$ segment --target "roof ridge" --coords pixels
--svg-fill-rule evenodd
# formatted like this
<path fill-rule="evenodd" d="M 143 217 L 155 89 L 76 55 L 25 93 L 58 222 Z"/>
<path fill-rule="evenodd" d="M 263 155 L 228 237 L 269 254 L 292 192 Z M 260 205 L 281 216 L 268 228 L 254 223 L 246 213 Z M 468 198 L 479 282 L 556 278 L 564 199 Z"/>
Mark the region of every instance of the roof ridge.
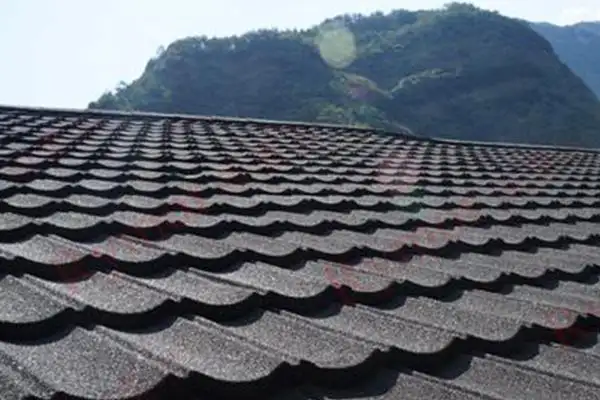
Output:
<path fill-rule="evenodd" d="M 574 146 L 561 146 L 538 144 L 515 143 L 501 142 L 493 142 L 469 140 L 450 139 L 437 138 L 433 137 L 429 140 L 436 142 L 448 144 L 476 145 L 481 147 L 504 148 L 539 150 L 566 151 L 564 152 L 579 152 L 592 153 L 596 154 L 600 153 L 600 148 L 586 148 Z"/>
<path fill-rule="evenodd" d="M 144 111 L 129 111 L 94 109 L 60 108 L 29 106 L 19 106 L 0 104 L 0 111 L 23 111 L 58 114 L 98 116 L 130 117 L 149 118 L 182 119 L 211 122 L 238 123 L 250 123 L 266 125 L 316 127 L 342 129 L 351 129 L 357 131 L 389 135 L 397 137 L 403 136 L 412 140 L 428 141 L 437 143 L 471 145 L 495 148 L 499 147 L 508 148 L 536 150 L 548 150 L 574 152 L 600 153 L 600 148 L 585 148 L 573 146 L 559 146 L 536 144 L 489 142 L 465 140 L 436 138 L 428 135 L 415 133 L 409 127 L 403 127 L 404 131 L 394 131 L 378 128 L 366 128 L 349 125 L 315 122 L 289 121 L 254 118 L 215 116 L 206 116 L 193 114 L 167 113 Z"/>
<path fill-rule="evenodd" d="M 62 108 L 30 106 L 17 106 L 0 104 L 0 111 L 31 111 L 43 113 L 108 116 L 123 117 L 157 118 L 172 119 L 183 119 L 213 122 L 246 123 L 251 123 L 267 125 L 292 126 L 318 127 L 344 129 L 350 129 L 360 131 L 393 134 L 396 136 L 404 135 L 413 139 L 427 139 L 415 133 L 407 127 L 403 127 L 405 131 L 393 131 L 377 128 L 368 128 L 349 125 L 328 123 L 285 120 L 276 120 L 247 117 L 239 117 L 215 116 L 192 114 L 152 112 L 150 111 L 134 111 L 91 109 Z"/>

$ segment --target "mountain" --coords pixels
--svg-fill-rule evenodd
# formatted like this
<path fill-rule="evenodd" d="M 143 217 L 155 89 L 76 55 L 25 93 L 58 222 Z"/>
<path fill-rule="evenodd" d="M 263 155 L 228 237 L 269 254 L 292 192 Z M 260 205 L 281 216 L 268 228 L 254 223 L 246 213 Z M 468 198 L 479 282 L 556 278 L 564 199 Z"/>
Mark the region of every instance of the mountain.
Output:
<path fill-rule="evenodd" d="M 580 76 L 600 99 L 600 22 L 583 22 L 569 26 L 558 26 L 547 23 L 535 23 L 531 24 L 533 29 L 548 40 L 552 45 L 559 58 L 573 70 L 576 74 Z"/>
<path fill-rule="evenodd" d="M 305 31 L 287 31 L 263 30 L 236 37 L 220 38 L 192 37 L 176 41 L 149 62 L 141 76 L 129 84 L 122 83 L 114 92 L 108 92 L 90 104 L 90 108 L 121 109 L 340 123 L 396 130 L 406 126 L 418 134 L 465 140 L 502 141 L 600 147 L 600 106 L 596 97 L 580 78 L 558 59 L 550 43 L 532 30 L 528 24 L 468 5 L 455 3 L 439 10 L 413 12 L 400 10 L 385 14 L 339 16 Z"/>

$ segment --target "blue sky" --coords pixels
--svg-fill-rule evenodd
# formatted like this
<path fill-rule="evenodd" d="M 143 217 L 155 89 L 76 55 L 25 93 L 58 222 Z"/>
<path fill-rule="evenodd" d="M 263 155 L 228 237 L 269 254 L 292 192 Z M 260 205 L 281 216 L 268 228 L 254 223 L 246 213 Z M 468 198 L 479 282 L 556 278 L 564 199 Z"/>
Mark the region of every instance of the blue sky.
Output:
<path fill-rule="evenodd" d="M 299 1 L 253 0 L 172 0 L 166 1 L 138 0 L 0 0 L 0 104 L 82 108 L 122 80 L 128 82 L 139 77 L 149 58 L 155 55 L 159 46 L 165 46 L 179 38 L 196 35 L 220 36 L 243 33 L 251 29 L 275 27 L 286 28 L 304 28 L 315 24 L 328 17 L 347 12 L 369 13 L 376 10 L 387 11 L 399 8 L 415 10 L 440 7 L 448 1 L 424 0 L 306 0 Z M 472 2 L 483 8 L 497 10 L 505 15 L 537 21 L 546 21 L 562 25 L 584 20 L 600 20 L 600 0 L 480 0 Z"/>

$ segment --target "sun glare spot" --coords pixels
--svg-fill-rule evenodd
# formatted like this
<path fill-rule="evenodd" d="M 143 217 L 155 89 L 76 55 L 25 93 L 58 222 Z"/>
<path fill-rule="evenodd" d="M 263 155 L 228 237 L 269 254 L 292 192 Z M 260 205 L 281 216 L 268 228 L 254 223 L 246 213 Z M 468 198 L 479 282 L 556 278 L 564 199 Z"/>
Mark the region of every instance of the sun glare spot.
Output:
<path fill-rule="evenodd" d="M 349 29 L 339 24 L 327 24 L 322 27 L 316 39 L 316 45 L 318 46 L 321 56 L 326 63 L 333 68 L 340 69 L 348 67 L 356 58 L 356 44 L 354 35 Z"/>

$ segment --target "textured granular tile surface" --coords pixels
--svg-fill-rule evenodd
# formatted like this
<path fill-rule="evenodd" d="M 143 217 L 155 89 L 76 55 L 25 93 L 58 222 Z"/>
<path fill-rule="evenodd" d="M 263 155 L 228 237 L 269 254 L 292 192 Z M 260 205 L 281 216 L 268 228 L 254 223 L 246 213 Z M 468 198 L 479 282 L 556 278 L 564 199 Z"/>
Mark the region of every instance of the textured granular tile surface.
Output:
<path fill-rule="evenodd" d="M 452 142 L 342 127 L 181 116 L 31 109 L 0 107 L 0 399 L 176 399 L 600 399 L 600 153 L 588 150 Z"/>

